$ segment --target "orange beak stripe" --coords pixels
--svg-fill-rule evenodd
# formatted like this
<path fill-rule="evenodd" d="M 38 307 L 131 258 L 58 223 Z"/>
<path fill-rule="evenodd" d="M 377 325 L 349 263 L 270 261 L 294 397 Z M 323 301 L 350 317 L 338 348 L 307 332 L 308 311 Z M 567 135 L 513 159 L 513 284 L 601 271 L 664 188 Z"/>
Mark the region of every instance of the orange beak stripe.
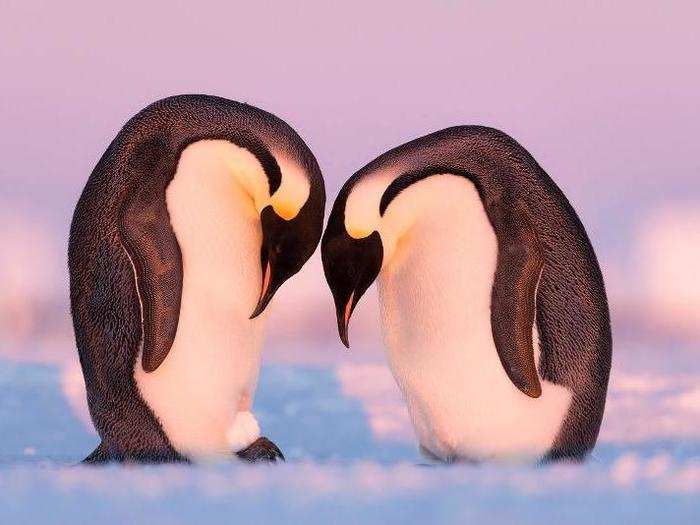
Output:
<path fill-rule="evenodd" d="M 354 291 L 353 291 L 347 303 L 346 304 L 344 312 L 344 323 L 347 328 L 349 321 L 352 309 L 353 302 L 354 296 Z"/>
<path fill-rule="evenodd" d="M 265 293 L 266 293 L 270 283 L 271 275 L 271 270 L 270 263 L 268 260 L 267 264 L 263 278 L 262 290 L 261 291 L 260 298 L 264 297 Z"/>

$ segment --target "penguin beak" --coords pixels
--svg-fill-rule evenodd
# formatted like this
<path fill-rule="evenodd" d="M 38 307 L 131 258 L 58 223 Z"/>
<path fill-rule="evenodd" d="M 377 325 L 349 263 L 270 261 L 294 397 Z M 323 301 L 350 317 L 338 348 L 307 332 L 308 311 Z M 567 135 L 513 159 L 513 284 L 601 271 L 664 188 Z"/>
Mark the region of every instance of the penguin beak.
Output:
<path fill-rule="evenodd" d="M 273 283 L 272 272 L 272 268 L 269 260 L 268 259 L 262 278 L 262 284 L 260 297 L 258 302 L 250 317 L 251 320 L 260 315 L 265 309 L 271 300 L 280 284 Z"/>
<path fill-rule="evenodd" d="M 348 334 L 349 322 L 355 305 L 354 300 L 355 293 L 353 290 L 343 309 L 337 308 L 337 316 L 339 336 L 343 344 L 348 348 L 350 348 Z"/>
<path fill-rule="evenodd" d="M 328 228 L 322 246 L 322 258 L 324 273 L 334 301 L 339 336 L 342 343 L 349 349 L 349 323 L 355 307 L 371 285 L 377 278 L 382 267 L 383 249 L 379 232 L 375 231 L 367 237 L 360 239 L 350 238 L 341 222 L 340 226 L 329 226 L 342 233 L 328 233 Z"/>

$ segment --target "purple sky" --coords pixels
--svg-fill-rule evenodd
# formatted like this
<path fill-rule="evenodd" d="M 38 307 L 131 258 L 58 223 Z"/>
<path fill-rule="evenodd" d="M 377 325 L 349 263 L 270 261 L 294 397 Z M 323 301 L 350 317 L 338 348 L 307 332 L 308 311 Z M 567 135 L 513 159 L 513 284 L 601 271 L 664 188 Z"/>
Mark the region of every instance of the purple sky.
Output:
<path fill-rule="evenodd" d="M 697 28 L 700 10 L 694 2 L 618 2 L 604 8 L 580 1 L 575 8 L 556 3 L 474 2 L 353 2 L 341 7 L 332 2 L 248 2 L 119 2 L 106 8 L 93 2 L 4 1 L 0 13 L 0 70 L 3 76 L 0 103 L 0 206 L 46 227 L 62 260 L 71 210 L 94 164 L 123 123 L 139 109 L 157 98 L 183 92 L 206 92 L 248 102 L 278 114 L 296 128 L 315 153 L 325 174 L 330 200 L 351 173 L 388 148 L 425 133 L 456 124 L 479 123 L 501 128 L 526 146 L 571 199 L 587 227 L 604 269 L 610 268 L 609 287 L 617 295 L 634 288 L 635 246 L 643 220 L 658 206 L 698 207 L 700 200 L 700 32 Z M 65 295 L 65 278 L 56 284 L 55 293 Z"/>

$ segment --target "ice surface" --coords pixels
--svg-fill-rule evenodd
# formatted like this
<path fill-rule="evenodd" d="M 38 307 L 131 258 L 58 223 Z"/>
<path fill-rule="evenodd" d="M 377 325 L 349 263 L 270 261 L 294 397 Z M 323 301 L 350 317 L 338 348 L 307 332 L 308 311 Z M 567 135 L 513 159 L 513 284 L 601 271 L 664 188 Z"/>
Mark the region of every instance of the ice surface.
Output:
<path fill-rule="evenodd" d="M 700 361 L 696 352 L 679 349 L 660 350 L 635 346 L 617 349 L 606 415 L 598 447 L 586 465 L 528 466 L 426 466 L 418 455 L 410 424 L 390 374 L 381 361 L 351 362 L 341 359 L 332 364 L 270 363 L 263 368 L 255 409 L 264 434 L 277 442 L 289 460 L 285 465 L 251 467 L 238 463 L 214 466 L 86 467 L 73 465 L 94 448 L 98 439 L 86 421 L 75 364 L 38 364 L 0 358 L 0 523 L 134 523 L 138 524 L 221 523 L 500 523 L 700 523 Z"/>

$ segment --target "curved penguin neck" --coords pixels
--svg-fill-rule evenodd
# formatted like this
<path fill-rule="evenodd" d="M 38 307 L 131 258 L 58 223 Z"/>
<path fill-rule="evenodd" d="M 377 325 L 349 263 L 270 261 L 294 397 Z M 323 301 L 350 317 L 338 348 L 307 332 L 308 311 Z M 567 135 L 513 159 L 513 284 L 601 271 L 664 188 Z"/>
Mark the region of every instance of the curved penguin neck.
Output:
<path fill-rule="evenodd" d="M 353 187 L 346 201 L 344 222 L 347 231 L 353 238 L 363 238 L 375 231 L 380 233 L 384 250 L 383 269 L 390 263 L 400 239 L 411 231 L 414 226 L 426 221 L 436 220 L 435 214 L 443 212 L 455 204 L 455 193 L 450 190 L 456 183 L 458 190 L 468 187 L 474 189 L 473 183 L 461 175 L 447 171 L 429 176 L 409 185 L 394 198 L 384 212 L 380 208 L 382 199 L 390 186 L 404 174 L 399 169 L 378 171 L 364 178 Z M 475 190 L 476 199 L 463 200 L 457 204 L 463 206 L 471 206 L 477 214 L 483 211 L 483 206 Z"/>
<path fill-rule="evenodd" d="M 282 177 L 280 185 L 274 193 L 270 196 L 270 184 L 261 164 L 254 154 L 246 148 L 240 147 L 226 140 L 202 140 L 191 144 L 181 153 L 180 164 L 184 156 L 193 157 L 193 161 L 202 166 L 203 170 L 216 167 L 219 163 L 223 163 L 251 200 L 254 208 L 258 214 L 268 205 L 272 205 L 277 214 L 287 220 L 294 218 L 308 199 L 310 192 L 310 181 L 304 169 L 280 152 L 271 151 L 279 166 Z"/>
<path fill-rule="evenodd" d="M 374 231 L 380 231 L 381 218 L 380 207 L 381 197 L 392 182 L 402 174 L 396 169 L 385 169 L 367 175 L 360 179 L 351 189 L 346 199 L 344 214 L 344 227 L 351 237 L 358 239 L 368 236 Z"/>

